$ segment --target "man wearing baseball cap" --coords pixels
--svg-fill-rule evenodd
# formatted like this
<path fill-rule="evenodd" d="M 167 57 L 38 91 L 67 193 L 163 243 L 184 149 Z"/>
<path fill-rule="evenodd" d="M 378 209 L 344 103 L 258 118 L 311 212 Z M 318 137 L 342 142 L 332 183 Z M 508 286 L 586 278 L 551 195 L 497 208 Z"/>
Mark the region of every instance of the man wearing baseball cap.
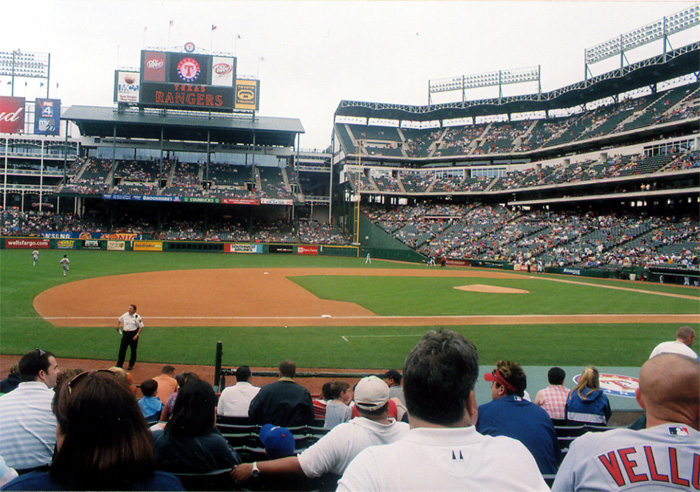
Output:
<path fill-rule="evenodd" d="M 252 464 L 247 463 L 236 466 L 231 475 L 237 483 L 242 483 L 253 477 L 277 476 L 281 474 L 302 475 L 310 478 L 319 477 L 327 473 L 342 475 L 345 469 L 357 454 L 365 448 L 394 442 L 408 433 L 409 428 L 408 424 L 388 418 L 389 388 L 383 380 L 375 376 L 369 376 L 360 380 L 354 391 L 354 400 L 360 416 L 335 427 L 318 441 L 299 455 Z"/>
<path fill-rule="evenodd" d="M 521 443 L 511 438 L 480 435 L 473 426 L 477 412 L 474 385 L 478 375 L 478 356 L 475 346 L 460 334 L 451 331 L 441 330 L 426 333 L 406 358 L 403 373 L 403 386 L 410 418 L 411 431 L 397 442 L 365 449 L 350 463 L 338 484 L 338 491 L 434 490 L 527 491 L 549 491 L 533 457 Z"/>
<path fill-rule="evenodd" d="M 274 426 L 271 424 L 265 424 L 260 431 L 259 437 L 267 455 L 271 459 L 275 459 L 282 458 L 293 455 L 295 450 L 295 442 L 294 437 L 290 430 L 284 427 Z"/>
<path fill-rule="evenodd" d="M 520 364 L 510 361 L 499 361 L 495 369 L 490 373 L 486 373 L 484 377 L 486 381 L 491 382 L 491 391 L 492 401 L 479 406 L 476 429 L 480 434 L 495 436 L 507 436 L 518 440 L 526 446 L 535 459 L 542 474 L 549 475 L 556 474 L 561 458 L 560 448 L 552 421 L 546 411 L 537 405 L 523 398 L 527 383 L 525 373 Z"/>

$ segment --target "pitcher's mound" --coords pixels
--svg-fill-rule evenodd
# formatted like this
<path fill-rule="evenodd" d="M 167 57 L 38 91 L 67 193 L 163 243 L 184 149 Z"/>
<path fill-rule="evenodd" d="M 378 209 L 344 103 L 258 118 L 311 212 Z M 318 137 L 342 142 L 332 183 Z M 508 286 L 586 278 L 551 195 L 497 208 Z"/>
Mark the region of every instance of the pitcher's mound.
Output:
<path fill-rule="evenodd" d="M 491 285 L 477 284 L 472 285 L 458 286 L 453 288 L 460 290 L 472 292 L 488 293 L 509 294 L 519 294 L 530 293 L 527 290 L 510 288 L 495 286 Z"/>

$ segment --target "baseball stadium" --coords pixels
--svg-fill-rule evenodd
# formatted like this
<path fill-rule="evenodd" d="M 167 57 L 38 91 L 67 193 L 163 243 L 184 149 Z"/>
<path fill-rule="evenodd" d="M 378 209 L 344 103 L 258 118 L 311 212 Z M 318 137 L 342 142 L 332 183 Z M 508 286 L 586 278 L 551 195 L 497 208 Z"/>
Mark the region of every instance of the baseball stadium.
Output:
<path fill-rule="evenodd" d="M 279 361 L 292 359 L 299 369 L 297 380 L 317 396 L 324 381 L 340 379 L 355 383 L 362 376 L 403 368 L 406 356 L 426 332 L 443 328 L 465 335 L 478 349 L 481 374 L 490 373 L 499 360 L 517 361 L 526 369 L 530 394 L 546 386 L 549 367 L 563 367 L 571 387 L 587 365 L 597 367 L 617 425 L 627 425 L 642 413 L 633 395 L 642 366 L 657 343 L 672 339 L 681 325 L 700 330 L 700 42 L 672 48 L 673 34 L 700 25 L 700 5 L 687 9 L 646 26 L 585 50 L 584 79 L 556 90 L 503 95 L 503 86 L 540 84 L 540 68 L 508 69 L 429 81 L 428 103 L 420 106 L 342 99 L 328 122 L 333 135 L 326 150 L 300 149 L 301 119 L 259 116 L 262 81 L 236 74 L 236 56 L 190 46 L 142 50 L 138 69 L 115 69 L 113 106 L 61 106 L 60 99 L 0 96 L 0 151 L 3 155 L 0 256 L 0 368 L 3 379 L 24 353 L 37 348 L 53 351 L 62 367 L 107 368 L 117 360 L 117 318 L 133 303 L 145 324 L 132 374 L 137 385 L 169 364 L 201 374 L 220 393 L 239 365 L 251 366 L 256 386 L 276 379 Z M 0 52 L 0 75 L 48 78 L 50 55 L 17 51 Z M 630 64 L 624 53 L 662 39 L 662 53 Z M 595 75 L 597 63 L 617 56 L 621 67 Z M 490 400 L 490 387 L 481 377 L 475 389 L 478 403 Z M 499 93 L 495 98 L 469 98 L 470 92 L 485 87 Z M 198 68 L 184 79 L 189 63 Z"/>

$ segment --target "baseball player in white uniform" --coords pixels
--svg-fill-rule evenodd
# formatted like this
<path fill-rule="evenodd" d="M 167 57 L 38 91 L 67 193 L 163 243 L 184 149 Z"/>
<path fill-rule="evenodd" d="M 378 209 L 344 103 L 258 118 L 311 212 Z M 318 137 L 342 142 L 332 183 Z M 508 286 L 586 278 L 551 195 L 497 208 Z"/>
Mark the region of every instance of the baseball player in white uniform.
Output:
<path fill-rule="evenodd" d="M 585 434 L 573 442 L 558 472 L 552 488 L 553 492 L 590 491 L 657 490 L 661 489 L 700 490 L 700 382 L 700 363 L 695 359 L 681 355 L 668 353 L 656 356 L 646 362 L 640 371 L 639 386 L 636 392 L 637 401 L 647 413 L 647 428 L 643 430 L 619 429 L 603 432 Z"/>
<path fill-rule="evenodd" d="M 70 265 L 70 261 L 67 257 L 67 255 L 63 255 L 65 256 L 58 262 L 62 265 L 63 271 L 63 277 L 67 276 L 67 272 L 70 270 L 69 265 Z"/>
<path fill-rule="evenodd" d="M 36 249 L 35 248 L 32 252 L 33 264 L 34 267 L 39 258 L 39 251 Z"/>
<path fill-rule="evenodd" d="M 131 349 L 130 360 L 128 370 L 133 369 L 136 361 L 137 353 L 138 339 L 144 326 L 142 319 L 136 311 L 136 305 L 132 304 L 128 307 L 128 311 L 119 317 L 116 329 L 122 336 L 116 367 L 122 367 L 126 356 L 127 347 Z"/>

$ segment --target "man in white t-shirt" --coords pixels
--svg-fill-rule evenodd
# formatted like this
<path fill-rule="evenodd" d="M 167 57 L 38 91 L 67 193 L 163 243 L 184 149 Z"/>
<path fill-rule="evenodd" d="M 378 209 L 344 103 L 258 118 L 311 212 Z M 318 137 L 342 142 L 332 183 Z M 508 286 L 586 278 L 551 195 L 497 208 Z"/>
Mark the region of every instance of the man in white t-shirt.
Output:
<path fill-rule="evenodd" d="M 654 348 L 649 358 L 652 358 L 662 353 L 673 353 L 687 356 L 693 358 L 698 358 L 698 354 L 691 348 L 695 340 L 696 335 L 693 329 L 688 326 L 683 326 L 678 329 L 676 333 L 676 340 L 674 341 L 662 342 Z"/>
<path fill-rule="evenodd" d="M 406 358 L 403 373 L 403 384 L 411 429 L 405 437 L 394 443 L 365 449 L 350 463 L 338 484 L 338 491 L 436 491 L 459 490 L 482 491 L 549 491 L 533 457 L 523 444 L 509 437 L 480 435 L 474 427 L 477 415 L 477 405 L 474 393 L 474 385 L 478 375 L 478 357 L 475 346 L 460 334 L 444 330 L 427 332 Z"/>
<path fill-rule="evenodd" d="M 388 418 L 389 387 L 377 376 L 369 376 L 360 380 L 355 389 L 354 398 L 360 416 L 335 427 L 318 441 L 299 455 L 274 460 L 236 466 L 231 475 L 237 483 L 242 483 L 253 477 L 261 477 L 287 475 L 303 475 L 310 478 L 319 477 L 327 473 L 341 475 L 354 457 L 364 449 L 371 446 L 377 446 L 397 441 L 408 433 L 410 427 L 405 423 Z"/>
<path fill-rule="evenodd" d="M 223 390 L 220 396 L 217 407 L 217 414 L 222 416 L 241 417 L 247 418 L 249 409 L 250 403 L 260 390 L 260 388 L 254 386 L 250 383 L 252 374 L 249 366 L 244 365 L 237 368 L 236 373 L 237 383 L 233 386 L 228 387 Z"/>

